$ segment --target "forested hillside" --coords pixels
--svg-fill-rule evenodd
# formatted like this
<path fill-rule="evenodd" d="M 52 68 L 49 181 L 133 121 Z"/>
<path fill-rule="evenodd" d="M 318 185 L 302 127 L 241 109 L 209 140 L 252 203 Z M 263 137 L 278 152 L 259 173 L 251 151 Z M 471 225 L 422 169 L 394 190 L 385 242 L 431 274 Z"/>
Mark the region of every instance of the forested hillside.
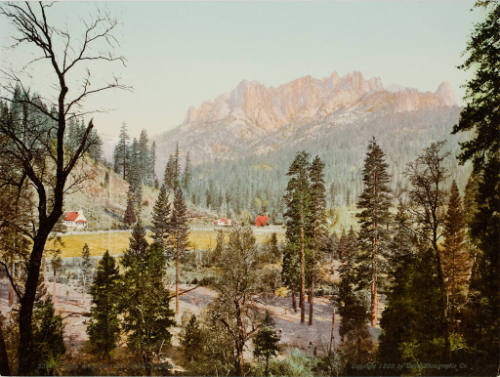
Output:
<path fill-rule="evenodd" d="M 368 142 L 372 136 L 376 136 L 387 155 L 392 188 L 399 194 L 407 185 L 404 175 L 407 163 L 415 158 L 427 146 L 433 141 L 442 140 L 446 141 L 444 149 L 450 152 L 452 157 L 445 162 L 451 173 L 452 179 L 456 179 L 462 189 L 465 185 L 470 170 L 466 167 L 460 167 L 454 157 L 458 150 L 458 141 L 463 135 L 450 135 L 450 131 L 458 119 L 459 107 L 446 107 L 430 110 L 400 113 L 381 116 L 351 124 L 332 127 L 327 124 L 314 125 L 302 127 L 296 141 L 279 145 L 276 151 L 261 155 L 253 155 L 231 160 L 218 160 L 197 165 L 192 168 L 191 198 L 195 203 L 217 209 L 224 213 L 238 213 L 243 209 L 249 209 L 253 212 L 266 211 L 277 216 L 282 212 L 281 200 L 286 184 L 286 170 L 295 153 L 300 150 L 305 150 L 314 155 L 318 154 L 325 163 L 325 180 L 327 184 L 328 207 L 333 207 L 353 204 L 361 190 L 361 166 Z M 270 143 L 279 141 L 269 138 L 264 141 Z"/>

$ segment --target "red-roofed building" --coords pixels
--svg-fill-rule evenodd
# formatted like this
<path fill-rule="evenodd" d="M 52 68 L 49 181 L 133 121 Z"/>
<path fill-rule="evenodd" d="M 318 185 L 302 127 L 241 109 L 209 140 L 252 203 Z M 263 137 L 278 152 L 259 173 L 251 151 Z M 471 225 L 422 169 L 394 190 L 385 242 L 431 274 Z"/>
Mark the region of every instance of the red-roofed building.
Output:
<path fill-rule="evenodd" d="M 213 224 L 216 226 L 231 226 L 232 224 L 232 220 L 223 218 L 221 218 L 213 220 Z"/>
<path fill-rule="evenodd" d="M 257 227 L 261 227 L 269 225 L 268 223 L 269 219 L 269 217 L 265 215 L 260 215 L 256 217 L 255 224 Z"/>
<path fill-rule="evenodd" d="M 80 211 L 76 211 L 64 212 L 63 219 L 63 224 L 68 228 L 76 230 L 82 230 L 86 228 L 87 228 L 87 221 L 84 215 L 82 210 L 78 210 Z"/>

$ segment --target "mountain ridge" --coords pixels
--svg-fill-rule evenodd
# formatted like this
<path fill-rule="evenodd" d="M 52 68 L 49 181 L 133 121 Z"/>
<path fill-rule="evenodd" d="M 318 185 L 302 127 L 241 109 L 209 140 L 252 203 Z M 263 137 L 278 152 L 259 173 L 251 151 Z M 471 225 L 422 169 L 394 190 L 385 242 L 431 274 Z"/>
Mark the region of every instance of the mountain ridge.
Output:
<path fill-rule="evenodd" d="M 204 122 L 220 121 L 226 118 L 245 119 L 253 121 L 266 129 L 280 127 L 297 120 L 311 118 L 324 118 L 334 115 L 338 110 L 358 108 L 362 105 L 384 105 L 395 104 L 393 110 L 397 112 L 418 110 L 430 106 L 454 106 L 453 92 L 450 84 L 445 82 L 441 83 L 435 92 L 421 92 L 415 89 L 402 87 L 398 90 L 389 91 L 383 87 L 382 80 L 378 77 L 373 77 L 365 80 L 361 72 L 355 71 L 340 77 L 335 71 L 329 76 L 319 80 L 308 75 L 294 80 L 276 87 L 267 87 L 257 81 L 242 80 L 233 90 L 218 96 L 214 99 L 203 102 L 198 108 L 191 106 L 188 110 L 185 118 L 179 127 L 190 128 Z"/>
<path fill-rule="evenodd" d="M 275 87 L 267 87 L 259 82 L 243 80 L 232 90 L 203 103 L 197 107 L 190 106 L 183 122 L 177 127 L 158 136 L 158 162 L 157 173 L 161 176 L 169 154 L 173 152 L 178 142 L 182 152 L 190 152 L 191 161 L 195 164 L 221 159 L 234 159 L 254 154 L 263 154 L 277 150 L 291 143 L 295 144 L 300 143 L 302 137 L 320 137 L 326 132 L 330 132 L 337 127 L 367 121 L 400 113 L 423 112 L 434 109 L 444 109 L 456 106 L 453 91 L 450 84 L 444 82 L 439 85 L 435 92 L 422 92 L 412 88 L 400 87 L 385 88 L 380 77 L 364 78 L 361 72 L 355 71 L 342 76 L 335 72 L 321 79 L 305 76 Z"/>

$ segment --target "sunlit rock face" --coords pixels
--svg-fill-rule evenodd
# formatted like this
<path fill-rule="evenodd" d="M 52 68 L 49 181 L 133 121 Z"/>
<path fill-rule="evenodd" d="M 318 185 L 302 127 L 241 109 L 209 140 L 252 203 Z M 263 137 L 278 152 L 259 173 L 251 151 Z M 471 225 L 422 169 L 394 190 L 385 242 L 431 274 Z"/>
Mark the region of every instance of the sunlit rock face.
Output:
<path fill-rule="evenodd" d="M 256 81 L 243 80 L 231 91 L 201 104 L 198 108 L 190 107 L 182 124 L 177 128 L 162 135 L 159 139 L 159 163 L 165 162 L 173 146 L 177 141 L 183 150 L 189 150 L 194 163 L 220 158 L 229 159 L 238 157 L 243 153 L 264 153 L 277 148 L 289 138 L 297 142 L 301 127 L 309 126 L 308 137 L 320 137 L 325 127 L 334 127 L 397 113 L 412 112 L 456 105 L 450 83 L 441 83 L 435 93 L 397 86 L 385 89 L 379 77 L 366 79 L 356 71 L 341 77 L 335 72 L 329 76 L 321 79 L 306 76 L 277 87 L 267 87 Z M 276 138 L 276 143 L 269 143 L 269 138 Z"/>

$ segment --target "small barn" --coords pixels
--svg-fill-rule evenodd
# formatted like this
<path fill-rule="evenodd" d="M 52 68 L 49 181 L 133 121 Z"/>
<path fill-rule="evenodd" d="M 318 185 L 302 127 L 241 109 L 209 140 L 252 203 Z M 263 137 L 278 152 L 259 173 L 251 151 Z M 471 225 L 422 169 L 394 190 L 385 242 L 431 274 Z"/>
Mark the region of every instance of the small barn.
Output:
<path fill-rule="evenodd" d="M 84 215 L 82 210 L 77 210 L 79 211 L 74 211 L 64 212 L 63 223 L 68 229 L 77 230 L 83 230 L 87 228 L 87 220 Z"/>
<path fill-rule="evenodd" d="M 265 215 L 261 214 L 262 215 L 257 216 L 255 220 L 255 226 L 260 227 L 267 226 L 269 221 L 269 217 Z"/>

